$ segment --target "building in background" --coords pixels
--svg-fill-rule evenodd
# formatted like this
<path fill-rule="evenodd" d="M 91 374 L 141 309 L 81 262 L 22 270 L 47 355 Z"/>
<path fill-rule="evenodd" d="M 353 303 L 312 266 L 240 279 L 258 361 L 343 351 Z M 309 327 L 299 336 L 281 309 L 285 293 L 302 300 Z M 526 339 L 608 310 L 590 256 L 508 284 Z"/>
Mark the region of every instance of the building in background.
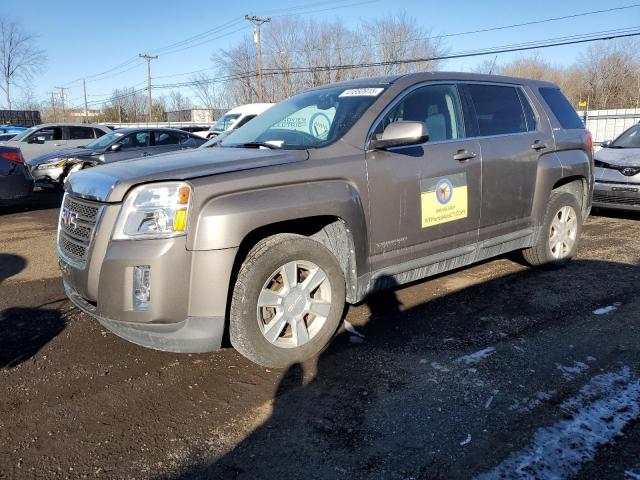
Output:
<path fill-rule="evenodd" d="M 196 109 L 191 109 L 172 111 L 166 112 L 167 118 L 167 122 L 188 122 L 202 124 L 212 124 L 221 116 L 225 113 L 226 109 L 212 109 L 194 108 Z"/>
<path fill-rule="evenodd" d="M 0 125 L 12 125 L 30 127 L 42 123 L 41 119 L 41 115 L 39 111 L 15 110 L 0 110 Z"/>

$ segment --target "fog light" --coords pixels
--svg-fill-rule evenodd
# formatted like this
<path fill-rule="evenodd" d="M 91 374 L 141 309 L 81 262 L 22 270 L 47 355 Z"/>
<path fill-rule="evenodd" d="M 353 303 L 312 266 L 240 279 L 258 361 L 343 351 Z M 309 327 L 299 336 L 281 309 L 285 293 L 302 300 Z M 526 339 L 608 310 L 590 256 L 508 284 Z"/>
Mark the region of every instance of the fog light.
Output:
<path fill-rule="evenodd" d="M 135 310 L 147 310 L 150 302 L 150 266 L 146 265 L 141 266 L 135 266 L 133 272 L 133 302 Z"/>

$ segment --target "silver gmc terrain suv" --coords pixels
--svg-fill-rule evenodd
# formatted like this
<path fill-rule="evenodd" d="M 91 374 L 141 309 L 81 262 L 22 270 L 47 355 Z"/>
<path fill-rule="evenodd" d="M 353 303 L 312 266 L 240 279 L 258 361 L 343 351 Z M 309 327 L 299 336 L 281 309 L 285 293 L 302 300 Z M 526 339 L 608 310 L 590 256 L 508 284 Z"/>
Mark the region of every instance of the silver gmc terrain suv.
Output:
<path fill-rule="evenodd" d="M 568 101 L 555 84 L 507 77 L 437 72 L 350 81 L 313 89 L 278 104 L 212 147 L 144 159 L 128 160 L 79 172 L 69 178 L 60 216 L 57 247 L 66 291 L 73 302 L 115 334 L 143 346 L 178 352 L 201 352 L 218 350 L 226 331 L 234 348 L 260 365 L 281 366 L 313 356 L 324 348 L 337 330 L 347 302 L 357 303 L 374 290 L 421 279 L 517 249 L 531 265 L 562 265 L 574 255 L 583 221 L 590 212 L 593 181 L 591 138 Z"/>

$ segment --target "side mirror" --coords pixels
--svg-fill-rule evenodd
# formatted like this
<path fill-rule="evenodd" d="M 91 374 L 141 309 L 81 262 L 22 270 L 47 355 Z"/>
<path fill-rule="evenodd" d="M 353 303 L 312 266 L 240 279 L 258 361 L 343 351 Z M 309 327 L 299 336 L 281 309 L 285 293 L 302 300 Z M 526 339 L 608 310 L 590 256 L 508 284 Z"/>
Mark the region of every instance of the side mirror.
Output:
<path fill-rule="evenodd" d="M 425 143 L 429 137 L 427 126 L 424 122 L 410 121 L 398 121 L 388 125 L 377 139 L 371 139 L 371 147 L 377 149 L 384 149 L 392 147 L 407 146 Z"/>
<path fill-rule="evenodd" d="M 30 137 L 28 141 L 29 144 L 44 144 L 46 139 L 42 136 L 38 136 L 36 137 Z"/>
<path fill-rule="evenodd" d="M 611 140 L 605 140 L 600 143 L 601 148 L 608 148 L 612 142 Z"/>
<path fill-rule="evenodd" d="M 110 150 L 114 152 L 115 152 L 119 151 L 122 147 L 123 146 L 119 143 L 117 143 L 112 145 L 111 144 Z"/>

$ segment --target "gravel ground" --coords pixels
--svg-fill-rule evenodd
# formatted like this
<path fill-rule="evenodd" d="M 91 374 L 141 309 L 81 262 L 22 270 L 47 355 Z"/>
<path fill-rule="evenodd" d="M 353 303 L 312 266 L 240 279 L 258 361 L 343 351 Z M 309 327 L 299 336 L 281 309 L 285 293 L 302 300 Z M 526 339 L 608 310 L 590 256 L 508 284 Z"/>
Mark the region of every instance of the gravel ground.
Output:
<path fill-rule="evenodd" d="M 60 196 L 40 191 L 26 209 L 0 209 L 0 478 L 163 478 L 305 479 L 558 478 L 640 478 L 640 412 L 640 299 L 636 292 L 640 274 L 640 215 L 602 213 L 592 216 L 585 228 L 578 258 L 562 271 L 532 270 L 504 257 L 375 296 L 347 311 L 346 318 L 363 337 L 342 330 L 320 358 L 282 371 L 255 366 L 228 347 L 214 354 L 182 355 L 145 350 L 115 337 L 66 302 L 56 265 L 54 233 Z"/>

